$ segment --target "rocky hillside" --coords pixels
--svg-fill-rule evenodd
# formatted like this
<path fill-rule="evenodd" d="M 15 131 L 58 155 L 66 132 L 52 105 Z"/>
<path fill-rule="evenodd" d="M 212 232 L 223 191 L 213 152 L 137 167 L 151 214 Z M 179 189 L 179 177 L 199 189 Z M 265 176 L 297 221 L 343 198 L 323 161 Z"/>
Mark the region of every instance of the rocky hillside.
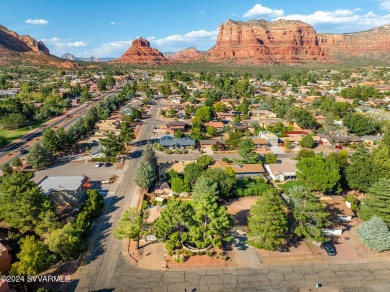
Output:
<path fill-rule="evenodd" d="M 164 55 L 155 48 L 150 47 L 150 42 L 142 38 L 138 38 L 132 42 L 131 47 L 119 58 L 112 61 L 110 63 L 133 64 L 166 64 L 170 62 L 164 57 Z"/>
<path fill-rule="evenodd" d="M 253 64 L 268 63 L 299 63 L 315 61 L 326 61 L 326 55 L 319 44 L 316 32 L 313 27 L 300 21 L 294 21 L 280 20 L 272 22 L 268 22 L 264 20 L 252 20 L 245 22 L 229 20 L 220 26 L 216 44 L 207 54 L 206 60 L 212 62 L 235 61 L 239 63 Z"/>
<path fill-rule="evenodd" d="M 346 34 L 318 34 L 319 44 L 327 54 L 336 58 L 343 57 L 359 56 L 366 57 L 385 56 L 390 57 L 390 25 L 383 26 L 366 31 Z"/>
<path fill-rule="evenodd" d="M 166 56 L 168 60 L 178 62 L 187 62 L 195 60 L 197 60 L 202 57 L 204 52 L 198 50 L 194 47 L 190 47 Z"/>
<path fill-rule="evenodd" d="M 27 35 L 20 36 L 15 32 L 9 30 L 5 27 L 0 25 L 0 65 L 21 64 L 30 65 L 28 64 L 43 65 L 53 65 L 59 67 L 69 68 L 76 67 L 75 63 L 63 60 L 51 55 L 47 47 L 41 41 L 37 41 L 33 38 Z"/>

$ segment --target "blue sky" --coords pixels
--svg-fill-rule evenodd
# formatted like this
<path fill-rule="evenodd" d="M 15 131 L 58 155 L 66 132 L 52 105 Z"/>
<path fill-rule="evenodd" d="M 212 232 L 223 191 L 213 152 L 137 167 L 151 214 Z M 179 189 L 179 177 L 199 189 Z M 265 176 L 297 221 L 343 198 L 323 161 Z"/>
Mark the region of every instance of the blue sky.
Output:
<path fill-rule="evenodd" d="M 144 1 L 114 0 L 110 1 L 98 0 L 93 1 L 83 0 L 52 1 L 48 0 L 0 0 L 0 24 L 20 34 L 27 34 L 39 40 L 43 40 L 52 53 L 59 56 L 67 52 L 82 57 L 119 57 L 131 44 L 131 40 L 141 36 L 150 40 L 152 46 L 163 52 L 174 51 L 193 46 L 205 51 L 215 44 L 218 26 L 229 18 L 235 20 L 264 19 L 271 21 L 279 18 L 290 19 L 298 19 L 313 25 L 318 32 L 344 33 L 364 30 L 390 23 L 390 0 L 294 0 L 267 1 L 235 0 L 170 0 L 152 0 Z"/>

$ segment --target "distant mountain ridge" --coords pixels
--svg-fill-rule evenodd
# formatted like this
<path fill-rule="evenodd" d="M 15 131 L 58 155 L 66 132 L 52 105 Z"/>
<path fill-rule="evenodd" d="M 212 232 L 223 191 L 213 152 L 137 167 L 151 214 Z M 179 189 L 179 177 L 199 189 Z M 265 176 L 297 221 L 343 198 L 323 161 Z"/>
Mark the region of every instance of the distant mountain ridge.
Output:
<path fill-rule="evenodd" d="M 66 53 L 61 56 L 62 59 L 74 61 L 94 62 L 108 62 L 113 60 L 116 58 L 97 58 L 93 56 L 92 56 L 88 58 L 79 57 L 75 57 L 75 56 L 69 53 Z"/>
<path fill-rule="evenodd" d="M 183 62 L 187 62 L 191 61 L 198 60 L 203 56 L 204 52 L 205 51 L 200 51 L 198 50 L 194 47 L 190 47 L 185 49 L 184 49 L 174 53 L 168 54 L 164 54 L 168 60 L 172 61 Z"/>

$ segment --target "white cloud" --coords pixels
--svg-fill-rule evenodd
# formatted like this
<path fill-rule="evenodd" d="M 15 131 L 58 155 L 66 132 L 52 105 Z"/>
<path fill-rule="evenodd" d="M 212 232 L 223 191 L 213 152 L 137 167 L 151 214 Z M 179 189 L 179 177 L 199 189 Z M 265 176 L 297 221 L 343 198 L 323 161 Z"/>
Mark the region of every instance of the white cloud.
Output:
<path fill-rule="evenodd" d="M 203 15 L 207 12 L 204 10 L 202 10 L 198 12 L 199 15 Z"/>
<path fill-rule="evenodd" d="M 333 29 L 338 30 L 342 29 L 344 31 L 358 31 L 364 29 L 369 29 L 378 26 L 384 25 L 390 23 L 390 14 L 386 15 L 377 15 L 371 11 L 366 14 L 360 14 L 354 13 L 357 11 L 339 9 L 334 11 L 317 11 L 313 13 L 308 15 L 296 14 L 286 15 L 282 17 L 278 17 L 272 20 L 284 19 L 293 20 L 300 20 L 304 22 L 308 23 L 314 26 L 325 25 L 328 30 L 330 26 L 334 25 Z"/>
<path fill-rule="evenodd" d="M 80 47 L 84 47 L 89 46 L 83 41 L 78 41 L 74 42 L 70 42 L 65 45 L 69 47 L 74 47 L 78 48 Z"/>
<path fill-rule="evenodd" d="M 99 46 L 101 47 L 96 48 L 86 51 L 81 51 L 78 55 L 78 56 L 83 57 L 88 57 L 92 56 L 99 57 L 118 57 L 120 56 L 131 46 L 132 40 L 124 40 L 122 41 L 116 41 L 107 43 L 103 43 Z"/>
<path fill-rule="evenodd" d="M 390 1 L 388 0 L 382 1 L 384 0 L 382 0 L 380 6 L 381 9 L 385 10 L 390 11 Z"/>
<path fill-rule="evenodd" d="M 47 20 L 41 19 L 27 19 L 26 18 L 25 23 L 29 24 L 38 25 L 45 25 L 49 23 Z"/>
<path fill-rule="evenodd" d="M 192 31 L 186 34 L 182 34 L 170 35 L 166 37 L 158 39 L 156 38 L 150 38 L 151 43 L 156 46 L 159 50 L 163 52 L 172 51 L 177 51 L 190 46 L 195 46 L 199 49 L 203 50 L 208 49 L 215 44 L 215 41 L 218 34 L 218 30 L 211 31 L 201 30 L 196 31 Z"/>
<path fill-rule="evenodd" d="M 243 17 L 247 18 L 263 16 L 267 17 L 280 17 L 284 15 L 284 11 L 283 10 L 273 9 L 263 6 L 260 4 L 256 4 L 256 5 L 245 13 L 244 13 Z"/>
<path fill-rule="evenodd" d="M 111 23 L 110 21 L 110 25 L 118 25 L 119 26 L 123 24 L 121 23 L 112 21 Z"/>

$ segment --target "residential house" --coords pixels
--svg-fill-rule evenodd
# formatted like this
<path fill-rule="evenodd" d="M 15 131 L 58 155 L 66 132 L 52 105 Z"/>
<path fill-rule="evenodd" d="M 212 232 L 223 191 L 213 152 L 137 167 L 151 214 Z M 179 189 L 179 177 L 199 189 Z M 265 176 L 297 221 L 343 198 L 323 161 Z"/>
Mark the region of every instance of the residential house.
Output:
<path fill-rule="evenodd" d="M 3 275 L 7 273 L 11 270 L 11 256 L 9 247 L 8 247 L 4 245 L 0 242 L 0 274 L 4 274 Z"/>
<path fill-rule="evenodd" d="M 65 204 L 76 205 L 82 201 L 87 190 L 91 186 L 89 178 L 85 176 L 46 176 L 38 185 L 43 191 L 45 196 L 48 196 L 52 202 L 56 205 L 61 205 Z"/>
<path fill-rule="evenodd" d="M 259 177 L 263 176 L 266 172 L 264 169 L 262 164 L 238 164 L 230 165 L 226 162 L 221 160 L 218 160 L 214 162 L 214 164 L 209 166 L 209 168 L 214 169 L 218 168 L 221 169 L 226 170 L 224 169 L 230 168 L 234 171 L 235 175 L 240 178 L 243 177 Z"/>
<path fill-rule="evenodd" d="M 268 131 L 260 131 L 259 134 L 259 138 L 263 138 L 267 140 L 268 143 L 272 146 L 277 146 L 278 144 L 279 138 L 274 134 Z"/>
<path fill-rule="evenodd" d="M 241 114 L 241 112 L 235 111 L 232 111 L 228 112 L 217 112 L 216 114 L 218 118 L 219 119 L 224 120 L 233 121 L 235 117 L 236 116 Z"/>
<path fill-rule="evenodd" d="M 217 130 L 223 130 L 225 126 L 223 122 L 219 122 L 211 121 L 203 124 L 205 125 L 203 126 L 208 127 L 213 127 Z"/>
<path fill-rule="evenodd" d="M 199 145 L 201 150 L 211 150 L 211 147 L 214 146 L 218 149 L 216 150 L 224 150 L 226 146 L 225 144 L 225 140 L 223 139 L 218 139 L 220 140 L 214 139 L 207 139 L 205 140 L 199 140 Z"/>
<path fill-rule="evenodd" d="M 346 228 L 345 223 L 351 222 L 355 214 L 351 209 L 349 203 L 344 201 L 343 197 L 339 196 L 325 196 L 320 198 L 324 205 L 326 210 L 330 213 L 330 219 L 331 225 L 323 230 L 323 232 L 328 234 L 335 235 L 341 235 Z"/>
<path fill-rule="evenodd" d="M 169 123 L 165 126 L 167 127 L 167 132 L 172 134 L 176 131 L 186 132 L 189 127 L 189 125 L 183 122 L 177 121 L 174 122 Z"/>
<path fill-rule="evenodd" d="M 160 145 L 164 147 L 164 148 L 177 149 L 192 147 L 195 147 L 195 143 L 196 141 L 188 137 L 180 138 L 176 138 L 172 136 L 168 135 L 164 135 L 159 139 L 160 143 Z"/>
<path fill-rule="evenodd" d="M 383 136 L 377 135 L 365 135 L 367 136 L 363 136 L 362 139 L 363 139 L 365 143 L 368 143 L 366 144 L 373 146 L 371 145 L 377 144 L 383 141 Z"/>
<path fill-rule="evenodd" d="M 364 141 L 364 140 L 357 136 L 352 136 L 354 135 L 349 136 L 343 135 L 335 135 L 333 138 L 334 143 L 337 144 L 352 144 L 363 143 Z"/>
<path fill-rule="evenodd" d="M 327 146 L 331 146 L 332 145 L 331 138 L 327 135 L 322 134 L 318 134 L 319 140 L 319 144 Z"/>
<path fill-rule="evenodd" d="M 180 104 L 182 101 L 182 97 L 179 95 L 171 95 L 173 96 L 169 96 L 168 99 L 167 99 L 169 103 L 178 104 Z"/>
<path fill-rule="evenodd" d="M 255 144 L 257 148 L 268 148 L 270 145 L 268 141 L 266 141 L 268 140 L 264 138 L 260 138 L 254 137 L 256 138 L 252 138 L 252 142 Z"/>
<path fill-rule="evenodd" d="M 296 163 L 290 162 L 286 163 L 276 164 L 267 164 L 266 163 L 265 168 L 269 174 L 269 175 L 273 181 L 281 181 L 292 180 L 296 179 L 296 174 L 297 170 Z"/>
<path fill-rule="evenodd" d="M 277 116 L 276 114 L 268 110 L 264 109 L 260 109 L 256 110 L 252 110 L 250 111 L 250 115 L 255 117 L 259 117 L 266 118 L 264 117 L 272 118 L 276 118 Z"/>

